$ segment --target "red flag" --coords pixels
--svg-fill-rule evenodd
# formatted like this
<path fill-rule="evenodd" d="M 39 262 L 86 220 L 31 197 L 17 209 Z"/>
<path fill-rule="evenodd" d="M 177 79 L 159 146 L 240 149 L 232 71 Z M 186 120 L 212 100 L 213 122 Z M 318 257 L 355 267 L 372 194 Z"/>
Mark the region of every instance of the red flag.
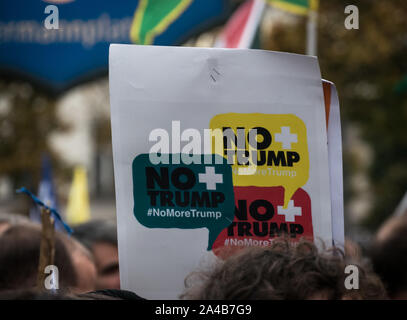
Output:
<path fill-rule="evenodd" d="M 216 47 L 233 48 L 250 48 L 262 17 L 262 14 L 266 3 L 262 0 L 246 0 L 236 11 L 229 20 L 215 45 Z"/>

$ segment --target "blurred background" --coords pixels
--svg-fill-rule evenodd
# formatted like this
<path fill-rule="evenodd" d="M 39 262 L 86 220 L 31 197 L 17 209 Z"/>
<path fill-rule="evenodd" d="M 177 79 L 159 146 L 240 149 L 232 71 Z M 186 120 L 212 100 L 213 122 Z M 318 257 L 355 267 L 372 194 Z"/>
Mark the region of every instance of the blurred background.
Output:
<path fill-rule="evenodd" d="M 54 206 L 73 224 L 99 218 L 115 220 L 115 201 L 110 123 L 109 89 L 107 72 L 109 43 L 129 43 L 209 47 L 218 46 L 234 47 L 239 46 L 304 54 L 309 53 L 318 55 L 322 77 L 335 83 L 339 93 L 342 125 L 345 205 L 345 234 L 358 241 L 368 241 L 370 236 L 386 218 L 395 213 L 407 190 L 407 2 L 402 0 L 380 1 L 305 0 L 277 1 L 271 0 L 259 5 L 259 1 L 217 0 L 173 0 L 159 1 L 149 0 L 115 2 L 70 0 L 49 1 L 19 0 L 12 1 L 0 0 L 0 212 L 15 213 L 35 216 L 31 202 L 14 191 L 23 185 Z M 344 23 L 347 16 L 344 9 L 348 5 L 356 5 L 359 16 L 359 29 L 347 29 Z M 252 28 L 252 34 L 246 42 L 238 44 L 243 28 Z"/>

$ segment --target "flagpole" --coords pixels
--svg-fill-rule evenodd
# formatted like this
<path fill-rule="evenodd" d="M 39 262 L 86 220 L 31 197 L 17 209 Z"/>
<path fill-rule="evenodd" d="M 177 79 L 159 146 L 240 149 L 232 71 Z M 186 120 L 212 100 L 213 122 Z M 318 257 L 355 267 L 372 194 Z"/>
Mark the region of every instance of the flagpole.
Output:
<path fill-rule="evenodd" d="M 316 0 L 310 0 L 311 4 L 310 9 L 308 13 L 307 28 L 307 33 L 306 54 L 308 55 L 317 56 L 317 26 L 318 14 L 317 9 L 318 5 Z"/>
<path fill-rule="evenodd" d="M 50 265 L 54 265 L 55 253 L 55 237 L 54 220 L 51 216 L 50 210 L 42 208 L 41 213 L 42 226 L 40 248 L 38 269 L 37 278 L 37 288 L 40 290 L 44 290 L 45 280 L 46 277 L 45 272 L 45 268 Z"/>

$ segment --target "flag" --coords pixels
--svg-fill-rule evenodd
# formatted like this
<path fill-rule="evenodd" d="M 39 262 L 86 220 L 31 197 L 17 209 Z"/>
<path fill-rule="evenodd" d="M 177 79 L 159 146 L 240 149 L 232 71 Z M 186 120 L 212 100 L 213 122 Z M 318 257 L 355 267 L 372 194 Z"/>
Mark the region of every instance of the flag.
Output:
<path fill-rule="evenodd" d="M 213 26 L 219 25 L 227 16 L 232 6 L 230 0 L 138 0 L 132 23 L 130 30 L 130 36 L 131 42 L 144 45 L 175 45 L 183 43 L 189 38 Z"/>
<path fill-rule="evenodd" d="M 58 211 L 58 205 L 55 187 L 53 183 L 52 174 L 52 167 L 50 158 L 46 155 L 43 155 L 42 159 L 41 172 L 41 178 L 40 182 L 38 186 L 37 194 L 39 199 L 45 204 L 50 207 Z M 29 215 L 31 220 L 38 223 L 41 223 L 41 210 L 36 206 L 30 209 Z M 63 230 L 63 225 L 59 220 L 55 220 L 55 228 L 58 230 Z"/>
<path fill-rule="evenodd" d="M 317 13 L 319 5 L 319 0 L 266 0 L 269 4 L 273 6 L 291 13 L 299 15 L 304 15 L 308 16 L 307 27 L 307 33 L 306 54 L 308 55 L 317 56 Z"/>
<path fill-rule="evenodd" d="M 239 7 L 229 20 L 214 47 L 233 48 L 250 48 L 252 44 L 261 20 L 265 4 L 264 0 L 248 0 Z"/>
<path fill-rule="evenodd" d="M 66 219 L 68 223 L 73 224 L 78 224 L 86 222 L 90 219 L 90 211 L 88 190 L 86 169 L 81 166 L 77 166 L 74 170 L 73 182 L 72 183 L 69 195 L 67 208 L 66 213 Z"/>
<path fill-rule="evenodd" d="M 146 45 L 153 44 L 155 37 L 160 34 L 168 28 L 170 24 L 174 22 L 191 4 L 193 0 L 168 0 L 164 1 L 144 0 L 140 0 L 136 10 L 133 23 L 131 29 L 130 35 L 133 42 Z"/>
<path fill-rule="evenodd" d="M 303 15 L 308 15 L 308 14 L 310 10 L 315 11 L 319 10 L 318 9 L 319 4 L 319 0 L 266 0 L 269 4 L 280 9 L 287 11 L 294 14 Z"/>

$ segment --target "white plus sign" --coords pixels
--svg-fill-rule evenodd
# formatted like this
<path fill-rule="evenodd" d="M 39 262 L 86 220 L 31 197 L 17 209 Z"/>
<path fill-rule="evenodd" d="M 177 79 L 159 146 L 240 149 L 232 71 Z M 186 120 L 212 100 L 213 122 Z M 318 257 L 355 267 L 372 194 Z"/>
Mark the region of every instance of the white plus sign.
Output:
<path fill-rule="evenodd" d="M 282 144 L 283 149 L 291 149 L 291 143 L 298 143 L 297 134 L 291 134 L 290 131 L 290 127 L 281 127 L 281 133 L 276 133 L 275 136 L 275 141 L 277 142 L 281 142 Z"/>
<path fill-rule="evenodd" d="M 201 183 L 205 183 L 206 185 L 206 189 L 209 190 L 216 190 L 216 184 L 219 183 L 223 183 L 223 175 L 221 174 L 216 174 L 215 171 L 215 167 L 205 167 L 205 173 L 203 173 L 198 175 L 200 184 Z"/>
<path fill-rule="evenodd" d="M 294 205 L 294 201 L 292 200 L 290 200 L 288 204 L 287 209 L 284 209 L 283 206 L 278 206 L 277 209 L 279 215 L 284 215 L 285 217 L 285 221 L 288 222 L 295 222 L 295 216 L 300 216 L 302 215 L 302 211 L 301 207 L 295 207 Z"/>

